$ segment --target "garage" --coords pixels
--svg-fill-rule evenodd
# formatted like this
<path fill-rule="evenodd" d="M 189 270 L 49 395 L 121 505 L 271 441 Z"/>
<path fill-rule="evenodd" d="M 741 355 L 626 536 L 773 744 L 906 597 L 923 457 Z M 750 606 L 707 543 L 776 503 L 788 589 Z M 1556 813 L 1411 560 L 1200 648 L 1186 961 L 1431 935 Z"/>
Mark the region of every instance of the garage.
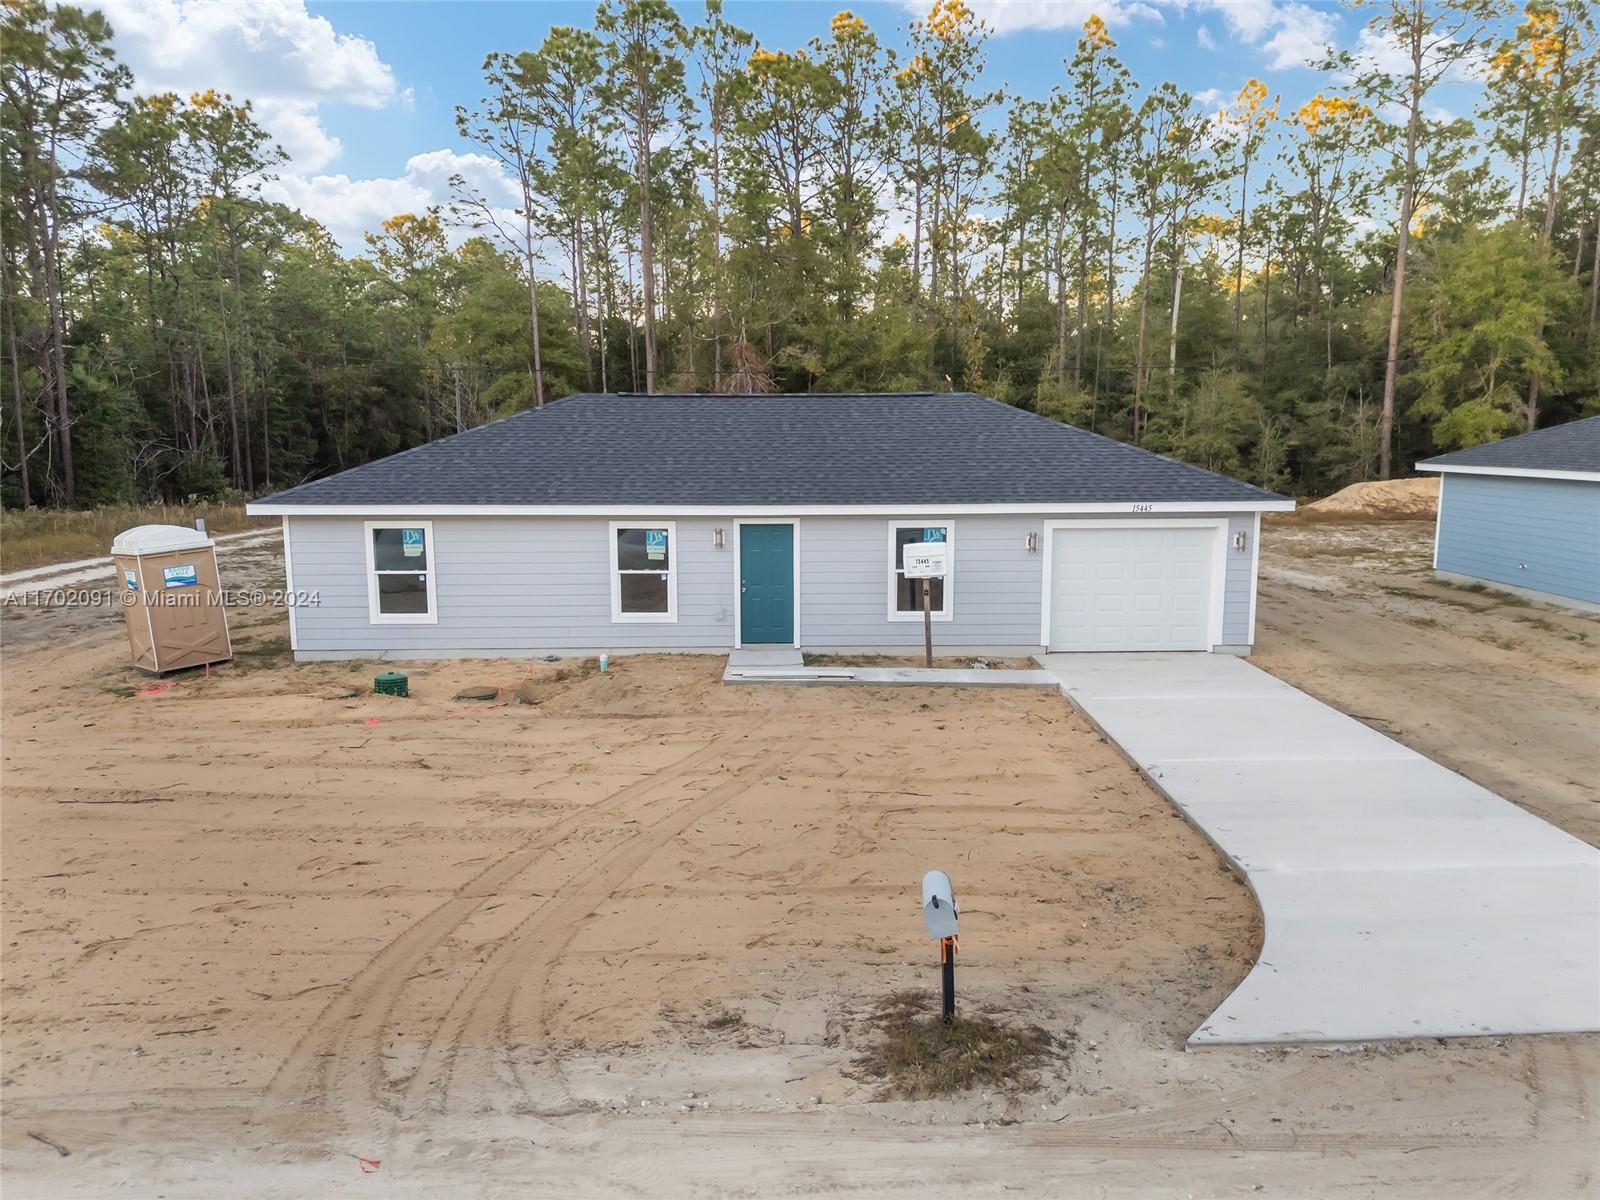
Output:
<path fill-rule="evenodd" d="M 1217 593 L 1221 577 L 1217 567 L 1224 531 L 1216 522 L 1157 523 L 1141 521 L 1064 523 L 1051 528 L 1046 610 L 1049 615 L 1047 642 L 1049 650 L 1082 652 L 1208 650 L 1220 639 L 1213 619 L 1221 612 Z"/>

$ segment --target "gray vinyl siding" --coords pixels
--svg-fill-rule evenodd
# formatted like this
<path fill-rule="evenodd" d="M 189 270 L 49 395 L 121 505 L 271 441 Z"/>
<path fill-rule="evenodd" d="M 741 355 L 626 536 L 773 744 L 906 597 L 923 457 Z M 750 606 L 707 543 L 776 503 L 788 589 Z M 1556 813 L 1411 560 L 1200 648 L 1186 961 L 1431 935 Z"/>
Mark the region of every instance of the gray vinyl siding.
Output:
<path fill-rule="evenodd" d="M 1474 475 L 1445 472 L 1442 479 L 1436 569 L 1447 572 L 1600 604 L 1600 483 L 1531 477 Z"/>
<path fill-rule="evenodd" d="M 287 519 L 294 589 L 316 594 L 316 603 L 296 609 L 296 651 L 304 657 L 386 657 L 552 653 L 584 651 L 723 651 L 733 648 L 737 561 L 734 518 L 677 518 L 673 551 L 677 583 L 676 622 L 612 622 L 610 521 L 598 518 L 432 517 L 432 548 L 438 615 L 435 624 L 374 624 L 369 621 L 364 520 L 360 518 L 307 516 Z M 912 648 L 922 644 L 921 622 L 889 620 L 889 517 L 797 517 L 799 640 L 806 649 Z M 1022 515 L 954 516 L 953 618 L 935 623 L 936 646 L 1027 651 L 1041 649 L 1044 517 Z M 1254 513 L 1229 516 L 1222 645 L 1249 647 Z M 1028 533 L 1040 533 L 1038 550 L 1027 550 Z M 1242 552 L 1231 541 L 1240 531 L 1248 535 Z M 724 530 L 724 547 L 715 547 L 714 530 Z M 897 523 L 931 524 L 921 517 Z"/>
<path fill-rule="evenodd" d="M 712 547 L 714 520 L 676 519 L 673 553 L 677 580 L 677 621 L 612 623 L 610 583 L 611 559 L 609 521 L 586 518 L 431 518 L 438 619 L 436 624 L 372 624 L 369 620 L 364 521 L 360 519 L 309 517 L 289 519 L 294 589 L 318 592 L 318 602 L 296 613 L 297 651 L 314 653 L 517 652 L 610 649 L 696 650 L 732 646 L 731 551 Z"/>
<path fill-rule="evenodd" d="M 891 525 L 949 524 L 953 529 L 952 619 L 935 621 L 934 635 L 937 645 L 1039 647 L 1043 552 L 1030 553 L 1026 547 L 1027 532 L 1040 529 L 1040 520 L 1022 516 L 992 517 L 963 516 L 947 520 L 838 517 L 819 517 L 802 519 L 801 643 L 842 648 L 922 646 L 923 628 L 920 619 L 890 621 L 889 532 Z"/>
<path fill-rule="evenodd" d="M 1229 518 L 1225 551 L 1224 606 L 1222 629 L 1222 645 L 1249 647 L 1253 642 L 1251 599 L 1253 588 L 1253 571 L 1255 560 L 1256 514 L 1231 514 Z M 1245 536 L 1242 548 L 1235 549 L 1235 540 L 1241 532 Z"/>

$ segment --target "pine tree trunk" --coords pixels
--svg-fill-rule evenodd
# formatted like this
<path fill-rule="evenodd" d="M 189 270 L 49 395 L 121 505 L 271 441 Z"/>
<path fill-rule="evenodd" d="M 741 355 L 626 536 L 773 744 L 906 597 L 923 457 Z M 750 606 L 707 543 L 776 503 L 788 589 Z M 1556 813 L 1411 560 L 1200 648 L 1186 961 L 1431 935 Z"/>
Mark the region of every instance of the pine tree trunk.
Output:
<path fill-rule="evenodd" d="M 1416 1 L 1412 39 L 1412 73 L 1400 215 L 1397 237 L 1397 250 L 1386 355 L 1379 437 L 1379 477 L 1386 480 L 1391 477 L 1392 449 L 1398 357 L 1403 307 L 1403 299 L 1416 176 L 1416 157 L 1419 134 L 1422 93 L 1422 39 L 1419 27 L 1422 17 L 1421 0 Z"/>
<path fill-rule="evenodd" d="M 19 453 L 19 481 L 23 508 L 32 507 L 31 488 L 25 418 L 25 407 L 23 403 L 15 319 L 15 297 L 8 278 L 3 287 L 6 306 L 8 341 L 11 366 L 13 401 L 17 431 L 17 441 Z M 0 258 L 0 270 L 4 269 L 4 261 Z"/>
<path fill-rule="evenodd" d="M 219 296 L 219 322 L 224 342 L 225 362 L 225 371 L 228 393 L 228 411 L 231 440 L 231 458 L 234 487 L 241 487 L 243 480 L 238 416 L 232 350 L 226 315 L 221 309 Z"/>
<path fill-rule="evenodd" d="M 712 391 L 720 394 L 722 375 L 722 282 L 723 260 L 721 174 L 720 168 L 721 110 L 714 110 L 712 123 L 711 161 L 713 257 L 711 278 L 712 294 Z"/>
<path fill-rule="evenodd" d="M 60 456 L 63 504 L 70 509 L 76 505 L 76 486 L 71 435 L 72 413 L 65 368 L 65 325 L 58 268 L 59 256 L 59 224 L 40 212 L 47 225 L 43 239 L 44 267 L 50 328 L 51 358 Z"/>
<path fill-rule="evenodd" d="M 583 248 L 583 232 L 581 212 L 575 219 L 573 225 L 574 304 L 579 326 L 579 334 L 583 349 L 585 372 L 585 384 L 591 391 L 594 385 L 593 345 L 589 311 Z"/>
<path fill-rule="evenodd" d="M 1055 241 L 1054 263 L 1057 280 L 1057 349 L 1056 378 L 1058 384 L 1064 384 L 1066 371 L 1068 328 L 1068 313 L 1065 266 L 1063 255 L 1063 240 L 1058 237 Z M 1065 224 L 1065 213 L 1063 213 L 1063 231 Z"/>
<path fill-rule="evenodd" d="M 1176 366 L 1178 335 L 1183 281 L 1184 248 L 1181 239 L 1177 241 L 1177 251 L 1174 256 L 1173 272 L 1174 280 L 1169 332 L 1168 393 L 1169 402 L 1177 394 L 1176 381 Z"/>
<path fill-rule="evenodd" d="M 1587 326 L 1588 335 L 1592 338 L 1596 324 L 1597 313 L 1600 309 L 1600 211 L 1597 211 L 1596 217 L 1594 246 L 1592 259 L 1591 274 L 1590 301 Z"/>
<path fill-rule="evenodd" d="M 1248 147 L 1244 159 L 1241 180 L 1241 203 L 1239 220 L 1235 283 L 1234 318 L 1234 339 L 1237 348 L 1242 333 L 1242 277 L 1245 252 L 1248 187 L 1248 177 L 1251 158 Z"/>
<path fill-rule="evenodd" d="M 640 192 L 640 257 L 644 334 L 646 393 L 655 394 L 657 384 L 657 352 L 655 314 L 655 267 L 650 140 L 642 87 L 636 92 L 635 119 L 635 144 Z"/>
<path fill-rule="evenodd" d="M 531 214 L 532 196 L 524 182 L 524 214 L 525 262 L 528 275 L 532 361 L 531 369 L 534 385 L 534 407 L 542 407 L 545 393 L 537 290 L 538 286 L 534 248 L 534 238 Z"/>
<path fill-rule="evenodd" d="M 1153 224 L 1147 224 L 1144 251 L 1134 373 L 1133 440 L 1135 445 L 1141 444 L 1144 420 L 1143 411 L 1148 307 L 1150 288 L 1150 272 L 1155 232 Z"/>

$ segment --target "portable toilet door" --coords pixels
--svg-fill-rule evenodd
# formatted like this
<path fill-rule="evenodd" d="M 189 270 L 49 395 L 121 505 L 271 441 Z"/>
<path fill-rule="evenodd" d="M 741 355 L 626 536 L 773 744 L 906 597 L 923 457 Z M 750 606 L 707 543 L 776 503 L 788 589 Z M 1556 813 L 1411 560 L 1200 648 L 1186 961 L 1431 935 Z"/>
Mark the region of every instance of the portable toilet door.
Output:
<path fill-rule="evenodd" d="M 231 643 L 214 544 L 204 533 L 183 526 L 145 525 L 122 532 L 113 542 L 112 553 L 121 591 L 133 665 L 156 674 L 231 659 Z"/>

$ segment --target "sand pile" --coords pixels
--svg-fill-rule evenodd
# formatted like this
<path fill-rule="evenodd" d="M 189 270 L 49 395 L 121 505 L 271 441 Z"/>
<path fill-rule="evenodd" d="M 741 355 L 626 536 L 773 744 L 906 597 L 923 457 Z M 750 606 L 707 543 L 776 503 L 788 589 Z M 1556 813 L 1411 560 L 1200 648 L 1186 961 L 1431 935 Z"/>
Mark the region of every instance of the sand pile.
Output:
<path fill-rule="evenodd" d="M 1326 498 L 1304 507 L 1301 511 L 1329 517 L 1430 518 L 1437 515 L 1440 480 L 1436 475 L 1402 480 L 1376 481 L 1353 484 Z"/>

